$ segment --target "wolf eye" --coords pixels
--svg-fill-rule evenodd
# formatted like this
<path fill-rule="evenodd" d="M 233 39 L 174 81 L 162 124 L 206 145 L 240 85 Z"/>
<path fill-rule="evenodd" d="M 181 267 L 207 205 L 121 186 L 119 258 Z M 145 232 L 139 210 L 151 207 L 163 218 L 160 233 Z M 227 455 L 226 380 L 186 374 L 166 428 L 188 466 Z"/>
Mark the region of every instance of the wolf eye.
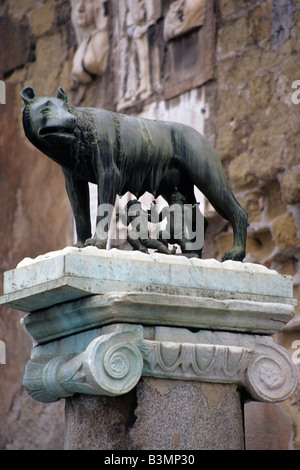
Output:
<path fill-rule="evenodd" d="M 50 111 L 50 107 L 47 107 L 47 106 L 41 110 L 41 113 L 44 114 L 48 114 Z"/>

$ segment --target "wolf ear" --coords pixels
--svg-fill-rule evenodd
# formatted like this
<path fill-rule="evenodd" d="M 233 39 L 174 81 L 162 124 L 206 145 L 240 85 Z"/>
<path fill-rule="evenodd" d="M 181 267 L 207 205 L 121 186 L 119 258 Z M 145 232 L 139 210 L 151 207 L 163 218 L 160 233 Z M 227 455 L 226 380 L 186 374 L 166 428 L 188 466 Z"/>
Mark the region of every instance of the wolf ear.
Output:
<path fill-rule="evenodd" d="M 69 104 L 69 99 L 67 95 L 62 88 L 63 87 L 59 87 L 58 90 L 56 97 L 57 98 L 63 101 L 67 104 Z"/>
<path fill-rule="evenodd" d="M 35 92 L 34 92 L 33 88 L 29 87 L 27 87 L 22 90 L 20 94 L 22 98 L 24 101 L 25 105 L 29 104 L 36 96 Z"/>

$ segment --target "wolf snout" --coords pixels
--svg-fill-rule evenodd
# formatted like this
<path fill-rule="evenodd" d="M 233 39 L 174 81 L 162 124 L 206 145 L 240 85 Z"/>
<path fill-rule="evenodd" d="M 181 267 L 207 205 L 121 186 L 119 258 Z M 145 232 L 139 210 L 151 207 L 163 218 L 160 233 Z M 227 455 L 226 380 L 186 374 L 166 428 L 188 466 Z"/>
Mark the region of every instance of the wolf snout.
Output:
<path fill-rule="evenodd" d="M 66 127 L 70 127 L 72 129 L 76 126 L 77 122 L 77 118 L 74 115 L 70 114 L 70 115 L 66 120 Z"/>

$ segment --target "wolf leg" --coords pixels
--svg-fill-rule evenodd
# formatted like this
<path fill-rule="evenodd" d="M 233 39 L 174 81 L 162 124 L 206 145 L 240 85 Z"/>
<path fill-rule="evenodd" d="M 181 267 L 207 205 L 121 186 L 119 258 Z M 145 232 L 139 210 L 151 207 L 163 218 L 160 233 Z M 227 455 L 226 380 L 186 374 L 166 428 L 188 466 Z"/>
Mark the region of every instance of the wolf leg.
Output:
<path fill-rule="evenodd" d="M 248 215 L 246 210 L 236 200 L 229 187 L 227 191 L 223 192 L 223 199 L 218 200 L 210 199 L 211 203 L 220 215 L 231 223 L 233 230 L 233 247 L 222 255 L 222 261 L 231 260 L 241 261 L 244 259 L 246 252 L 246 242 L 248 222 Z"/>
<path fill-rule="evenodd" d="M 193 178 L 194 183 L 201 192 L 205 195 L 208 200 L 220 215 L 231 223 L 233 230 L 233 247 L 223 254 L 222 261 L 233 259 L 231 260 L 241 261 L 244 259 L 246 251 L 246 243 L 248 220 L 248 215 L 246 210 L 237 201 L 230 188 L 220 160 L 215 151 L 213 151 L 205 157 L 208 165 L 202 175 L 201 168 Z"/>
<path fill-rule="evenodd" d="M 67 170 L 63 168 L 63 172 L 65 179 L 65 183 L 67 192 L 70 202 L 75 220 L 76 231 L 77 237 L 77 241 L 76 246 L 80 247 L 84 246 L 85 241 L 91 236 L 90 208 L 89 201 L 89 190 L 88 183 L 82 179 L 78 178 L 73 174 Z"/>
<path fill-rule="evenodd" d="M 96 231 L 93 237 L 85 241 L 85 246 L 93 245 L 100 249 L 105 249 L 107 245 L 109 231 L 115 203 L 119 181 L 119 175 L 111 169 L 101 170 L 98 176 L 98 204 L 96 224 Z"/>

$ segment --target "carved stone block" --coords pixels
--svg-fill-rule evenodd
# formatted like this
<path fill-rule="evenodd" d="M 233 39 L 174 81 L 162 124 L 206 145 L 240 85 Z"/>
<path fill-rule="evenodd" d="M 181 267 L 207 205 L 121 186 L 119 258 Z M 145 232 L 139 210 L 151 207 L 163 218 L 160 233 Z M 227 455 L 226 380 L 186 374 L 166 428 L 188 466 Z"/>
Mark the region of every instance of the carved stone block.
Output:
<path fill-rule="evenodd" d="M 82 2 L 72 0 L 72 23 L 75 31 L 77 42 L 77 49 L 73 59 L 73 64 L 71 76 L 75 82 L 87 84 L 94 78 L 102 75 L 106 72 L 109 50 L 109 37 L 107 23 L 108 22 L 107 13 L 106 2 L 101 0 L 89 0 Z"/>
<path fill-rule="evenodd" d="M 213 3 L 205 0 L 178 0 L 170 2 L 163 2 L 159 0 L 128 0 L 121 2 L 114 0 L 112 4 L 112 21 L 114 25 L 113 43 L 116 54 L 114 58 L 114 73 L 117 78 L 116 90 L 117 100 L 117 109 L 122 112 L 133 107 L 139 108 L 142 104 L 157 101 L 157 98 L 169 99 L 199 86 L 213 78 L 213 57 L 215 46 L 215 21 Z"/>
<path fill-rule="evenodd" d="M 76 393 L 95 395 L 117 396 L 127 393 L 136 386 L 142 376 L 179 380 L 188 380 L 217 383 L 236 384 L 244 388 L 252 399 L 261 401 L 274 402 L 284 400 L 293 393 L 297 384 L 297 370 L 286 350 L 274 343 L 272 339 L 258 335 L 201 331 L 193 333 L 186 329 L 167 327 L 150 328 L 131 324 L 117 323 L 106 327 L 77 334 L 53 342 L 35 346 L 32 352 L 32 357 L 27 365 L 23 383 L 28 393 L 38 401 L 49 402 L 72 396 Z"/>
<path fill-rule="evenodd" d="M 245 389 L 251 399 L 272 402 L 284 400 L 294 392 L 297 382 L 297 370 L 286 350 L 276 344 L 270 336 L 281 329 L 294 315 L 295 302 L 292 296 L 292 280 L 264 267 L 247 263 L 229 262 L 220 263 L 215 260 L 190 259 L 176 256 L 119 251 L 115 249 L 108 251 L 90 247 L 84 249 L 70 248 L 40 256 L 34 260 L 26 259 L 14 270 L 5 273 L 3 304 L 29 312 L 22 320 L 22 324 L 35 343 L 24 376 L 24 386 L 32 397 L 43 402 L 50 402 L 79 393 L 92 395 L 117 396 L 127 393 L 135 387 L 142 376 L 163 379 L 233 384 Z"/>
<path fill-rule="evenodd" d="M 165 40 L 168 40 L 177 37 L 186 33 L 198 27 L 203 25 L 205 17 L 205 12 L 206 0 L 176 0 L 170 4 L 170 6 L 165 18 L 164 27 L 164 36 Z"/>

